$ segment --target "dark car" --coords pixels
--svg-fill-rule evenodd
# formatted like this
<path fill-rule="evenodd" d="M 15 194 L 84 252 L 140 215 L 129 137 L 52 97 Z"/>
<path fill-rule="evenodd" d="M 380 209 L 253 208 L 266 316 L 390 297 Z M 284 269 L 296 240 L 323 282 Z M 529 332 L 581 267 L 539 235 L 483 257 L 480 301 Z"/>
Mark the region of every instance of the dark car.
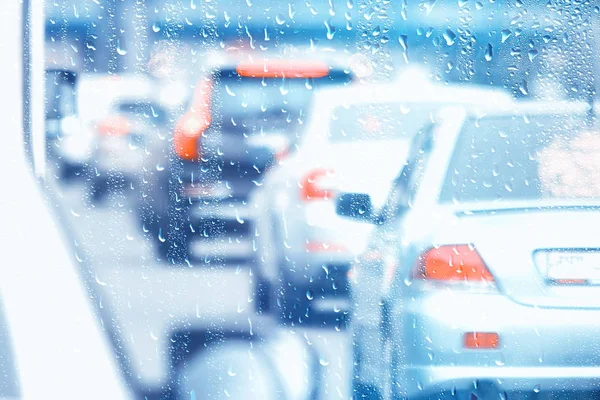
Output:
<path fill-rule="evenodd" d="M 188 106 L 174 128 L 172 149 L 164 154 L 164 171 L 153 171 L 146 204 L 142 214 L 144 227 L 155 236 L 160 255 L 173 261 L 216 260 L 238 261 L 248 258 L 252 252 L 251 234 L 245 221 L 247 211 L 246 200 L 253 189 L 260 185 L 263 173 L 291 151 L 307 120 L 306 110 L 316 88 L 327 85 L 344 85 L 352 81 L 352 73 L 342 68 L 335 68 L 321 61 L 277 60 L 229 64 L 210 69 L 195 85 L 193 95 Z"/>

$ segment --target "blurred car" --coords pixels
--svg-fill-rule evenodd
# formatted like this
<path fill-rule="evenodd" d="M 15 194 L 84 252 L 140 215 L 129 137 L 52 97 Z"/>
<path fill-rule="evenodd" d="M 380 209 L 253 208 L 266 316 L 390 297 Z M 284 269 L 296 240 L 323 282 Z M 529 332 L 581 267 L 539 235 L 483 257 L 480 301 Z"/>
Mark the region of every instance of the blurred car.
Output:
<path fill-rule="evenodd" d="M 140 193 L 141 181 L 144 177 L 143 169 L 148 163 L 144 160 L 156 152 L 165 152 L 167 145 L 166 137 L 169 126 L 169 112 L 156 100 L 145 98 L 130 97 L 116 99 L 106 117 L 95 124 L 96 130 L 94 160 L 95 173 L 92 179 L 92 195 L 98 201 L 109 191 L 111 175 L 118 176 L 122 186 L 130 185 L 136 193 Z"/>
<path fill-rule="evenodd" d="M 255 192 L 250 202 L 253 213 L 258 267 L 265 282 L 265 292 L 271 292 L 272 299 L 264 301 L 283 309 L 283 317 L 296 323 L 308 318 L 310 308 L 323 309 L 319 304 L 330 302 L 325 296 L 347 296 L 345 278 L 351 262 L 364 248 L 372 226 L 336 216 L 335 201 L 338 192 L 360 190 L 370 193 L 375 203 L 381 204 L 385 199 L 396 170 L 406 162 L 410 140 L 416 133 L 432 124 L 432 112 L 446 104 L 499 104 L 513 102 L 509 94 L 493 89 L 434 85 L 418 71 L 410 70 L 398 82 L 382 85 L 358 85 L 346 88 L 324 90 L 316 95 L 306 134 L 300 139 L 294 156 L 281 162 L 279 167 L 268 173 L 261 188 Z"/>
<path fill-rule="evenodd" d="M 173 153 L 162 155 L 163 159 L 149 158 L 148 171 L 155 165 L 165 166 L 163 170 L 155 170 L 148 186 L 148 206 L 142 218 L 144 227 L 152 233 L 160 255 L 173 261 L 224 259 L 231 262 L 247 259 L 252 255 L 251 240 L 247 239 L 249 225 L 244 223 L 247 198 L 254 189 L 260 186 L 264 172 L 280 157 L 284 157 L 300 135 L 306 119 L 306 109 L 316 89 L 332 85 L 344 85 L 351 81 L 352 75 L 348 70 L 330 65 L 321 60 L 289 59 L 216 59 L 204 67 L 186 111 L 176 124 L 173 136 Z M 225 231 L 230 235 L 224 239 Z"/>
<path fill-rule="evenodd" d="M 56 163 L 62 177 L 67 178 L 82 171 L 91 157 L 92 149 L 92 143 L 89 128 L 82 124 L 78 111 L 77 100 L 78 76 L 76 72 L 66 69 L 46 69 L 45 80 L 45 117 L 46 141 L 50 156 Z"/>
<path fill-rule="evenodd" d="M 499 106 L 482 110 L 449 109 L 433 129 L 423 131 L 413 140 L 408 165 L 395 171 L 398 175 L 385 206 L 377 208 L 366 193 L 345 193 L 337 203 L 339 214 L 374 223 L 376 227 L 369 245 L 352 270 L 352 287 L 354 303 L 355 393 L 380 399 L 390 386 L 392 398 L 428 398 L 444 394 L 458 398 L 496 399 L 547 391 L 584 391 L 597 387 L 600 347 L 595 338 L 600 326 L 600 309 L 597 236 L 600 217 L 599 163 L 600 140 L 587 104 L 517 103 L 512 107 Z"/>

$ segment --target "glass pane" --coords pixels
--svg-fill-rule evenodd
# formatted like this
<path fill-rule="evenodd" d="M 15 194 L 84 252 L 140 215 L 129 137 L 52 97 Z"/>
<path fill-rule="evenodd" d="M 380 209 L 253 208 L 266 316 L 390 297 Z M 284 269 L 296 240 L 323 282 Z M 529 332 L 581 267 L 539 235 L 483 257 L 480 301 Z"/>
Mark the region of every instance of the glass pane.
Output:
<path fill-rule="evenodd" d="M 572 398 L 596 396 L 600 347 L 595 340 L 600 307 L 597 267 L 598 146 L 595 109 L 599 8 L 592 1 L 408 0 L 223 1 L 216 0 L 44 0 L 45 195 L 65 234 L 65 242 L 108 338 L 132 396 L 141 399 L 253 398 L 318 399 Z"/>

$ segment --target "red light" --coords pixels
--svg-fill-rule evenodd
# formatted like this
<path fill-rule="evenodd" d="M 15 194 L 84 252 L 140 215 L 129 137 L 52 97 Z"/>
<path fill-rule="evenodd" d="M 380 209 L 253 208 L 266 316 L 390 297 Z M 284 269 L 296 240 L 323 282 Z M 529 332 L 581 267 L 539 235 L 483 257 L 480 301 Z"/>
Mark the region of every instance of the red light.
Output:
<path fill-rule="evenodd" d="M 130 123 L 126 117 L 120 116 L 108 116 L 97 127 L 99 132 L 104 135 L 109 136 L 120 136 L 128 134 L 130 131 L 131 127 Z"/>
<path fill-rule="evenodd" d="M 499 344 L 499 334 L 492 332 L 468 332 L 464 334 L 463 341 L 463 347 L 470 349 L 496 349 Z"/>
<path fill-rule="evenodd" d="M 288 149 L 284 149 L 277 152 L 276 152 L 275 156 L 275 160 L 278 162 L 280 162 L 284 160 L 289 156 L 289 152 Z"/>
<path fill-rule="evenodd" d="M 552 282 L 556 284 L 565 285 L 584 285 L 588 283 L 589 282 L 585 279 L 556 279 L 552 281 Z"/>
<path fill-rule="evenodd" d="M 201 80 L 197 85 L 193 96 L 191 109 L 183 115 L 183 116 L 177 123 L 174 130 L 173 143 L 176 153 L 182 158 L 188 160 L 194 160 L 199 158 L 198 140 L 211 123 L 211 113 L 210 113 L 212 89 L 212 81 Z"/>
<path fill-rule="evenodd" d="M 306 201 L 317 200 L 328 200 L 332 198 L 332 191 L 326 189 L 322 189 L 317 186 L 317 181 L 321 178 L 327 176 L 331 176 L 335 173 L 333 170 L 320 168 L 311 171 L 300 181 L 301 191 L 301 199 Z"/>
<path fill-rule="evenodd" d="M 450 245 L 437 248 L 433 248 L 424 253 L 420 258 L 414 274 L 414 279 L 419 279 L 441 281 L 448 281 L 493 282 L 494 278 L 488 269 L 477 251 L 469 245 Z"/>
<path fill-rule="evenodd" d="M 343 252 L 347 250 L 343 244 L 330 243 L 318 242 L 306 242 L 305 248 L 307 252 Z"/>
<path fill-rule="evenodd" d="M 329 75 L 329 67 L 325 63 L 317 61 L 274 60 L 268 60 L 258 63 L 242 63 L 237 66 L 236 71 L 239 75 L 244 77 L 267 78 L 320 78 Z"/>

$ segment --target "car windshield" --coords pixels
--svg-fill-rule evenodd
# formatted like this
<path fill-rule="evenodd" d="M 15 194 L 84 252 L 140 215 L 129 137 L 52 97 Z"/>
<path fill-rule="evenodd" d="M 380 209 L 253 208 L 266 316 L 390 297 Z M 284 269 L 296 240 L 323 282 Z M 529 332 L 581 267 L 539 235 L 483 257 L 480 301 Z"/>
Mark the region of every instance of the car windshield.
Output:
<path fill-rule="evenodd" d="M 322 77 L 295 78 L 273 77 L 262 77 L 242 76 L 235 71 L 223 70 L 217 77 L 218 86 L 217 97 L 220 101 L 218 110 L 214 110 L 224 132 L 251 134 L 257 133 L 286 132 L 293 135 L 306 122 L 306 113 L 314 92 L 317 88 L 338 85 L 344 85 L 350 82 L 351 75 L 341 70 L 335 70 Z"/>
<path fill-rule="evenodd" d="M 433 105 L 423 105 L 403 103 L 388 103 L 377 102 L 373 103 L 359 104 L 336 107 L 332 112 L 330 118 L 328 139 L 332 142 L 349 143 L 357 141 L 367 141 L 409 139 L 422 127 L 427 124 L 433 109 Z"/>
<path fill-rule="evenodd" d="M 458 203 L 469 202 L 562 199 L 600 199 L 600 163 L 600 142 L 598 132 L 589 129 L 585 116 L 555 115 L 551 116 L 535 116 L 495 118 L 491 117 L 467 121 L 457 140 L 455 152 L 452 156 L 440 195 L 440 203 L 453 202 Z"/>

